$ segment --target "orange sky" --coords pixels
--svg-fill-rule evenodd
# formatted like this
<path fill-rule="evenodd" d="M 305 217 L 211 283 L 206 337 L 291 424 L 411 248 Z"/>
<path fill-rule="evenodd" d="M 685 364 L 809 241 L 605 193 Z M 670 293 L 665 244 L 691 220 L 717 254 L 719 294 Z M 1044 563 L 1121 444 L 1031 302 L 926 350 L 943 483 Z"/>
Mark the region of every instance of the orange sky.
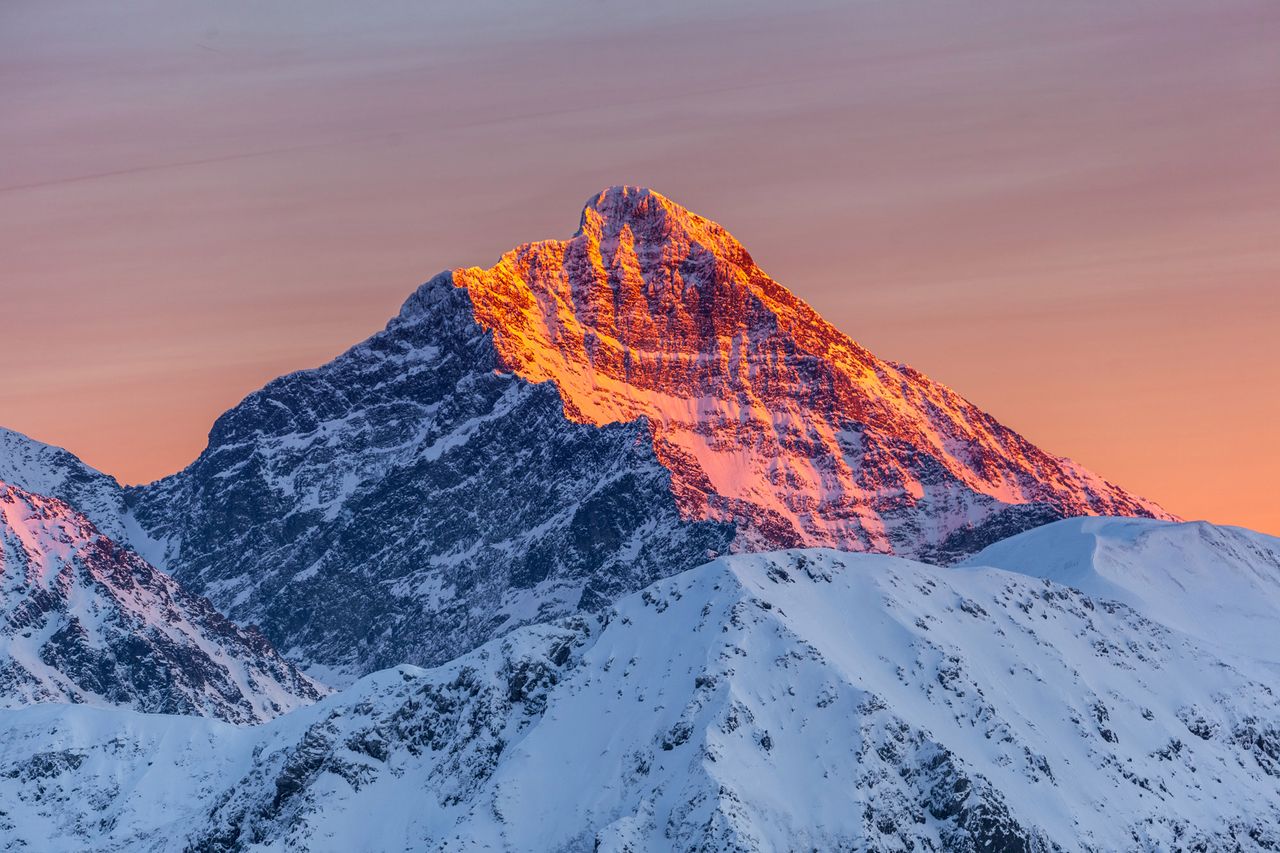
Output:
<path fill-rule="evenodd" d="M 731 229 L 764 268 L 879 355 L 908 362 L 954 387 L 1033 440 L 1183 514 L 1280 533 L 1280 3 L 1269 0 L 1110 2 L 862 0 L 852 4 L 797 4 L 783 17 L 766 4 L 574 2 L 439 4 L 394 0 L 374 6 L 309 2 L 127 0 L 123 3 L 11 1 L 0 5 L 0 276 L 0 423 L 63 446 L 130 483 L 177 470 L 200 451 L 212 418 L 276 374 L 321 363 L 381 326 L 415 285 L 443 267 L 487 265 L 518 242 L 572 233 L 582 201 L 607 183 L 647 184 Z"/>

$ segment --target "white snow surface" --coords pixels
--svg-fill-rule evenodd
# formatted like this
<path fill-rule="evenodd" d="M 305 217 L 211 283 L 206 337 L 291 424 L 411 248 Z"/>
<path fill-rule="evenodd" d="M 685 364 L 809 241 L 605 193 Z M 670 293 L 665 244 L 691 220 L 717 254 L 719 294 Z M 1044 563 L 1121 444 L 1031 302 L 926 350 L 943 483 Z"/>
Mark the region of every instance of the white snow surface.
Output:
<path fill-rule="evenodd" d="M 1098 597 L 1124 602 L 1157 621 L 1224 649 L 1280 665 L 1280 637 L 1275 617 L 1280 611 L 1280 538 L 1237 527 L 1215 525 L 1205 522 L 1172 523 L 1147 518 L 1067 518 L 997 542 L 965 561 L 961 566 L 993 566 L 1055 581 Z"/>
<path fill-rule="evenodd" d="M 433 670 L 403 666 L 366 676 L 346 691 L 252 729 L 114 709 L 48 706 L 0 712 L 0 846 L 11 849 L 338 851 L 437 850 L 601 851 L 1274 849 L 1280 842 L 1280 699 L 1243 654 L 1051 580 L 993 568 L 947 569 L 890 557 L 818 549 L 723 557 L 620 600 L 608 614 L 522 628 Z M 1205 606 L 1233 606 L 1234 585 L 1205 588 Z M 1256 624 L 1276 636 L 1275 610 Z"/>

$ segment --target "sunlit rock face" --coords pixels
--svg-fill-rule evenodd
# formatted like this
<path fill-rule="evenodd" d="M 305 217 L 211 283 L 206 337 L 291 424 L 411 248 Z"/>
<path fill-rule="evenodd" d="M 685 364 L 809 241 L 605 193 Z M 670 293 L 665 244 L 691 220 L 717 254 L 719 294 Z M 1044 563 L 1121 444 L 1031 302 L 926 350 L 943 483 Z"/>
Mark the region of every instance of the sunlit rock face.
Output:
<path fill-rule="evenodd" d="M 673 489 L 684 517 L 736 523 L 739 550 L 808 544 L 951 560 L 1019 530 L 1063 516 L 1095 514 L 1169 517 L 1159 506 L 1125 492 L 1068 460 L 1044 452 L 952 391 L 906 366 L 882 361 L 822 319 L 812 308 L 766 275 L 728 231 L 645 188 L 612 187 L 587 203 L 578 233 L 568 240 L 526 244 L 507 254 L 491 269 L 454 270 L 453 283 L 468 290 L 479 322 L 493 333 L 503 366 L 532 381 L 554 381 L 570 419 L 597 425 L 647 418 L 656 455 L 672 473 Z"/>
<path fill-rule="evenodd" d="M 158 713 L 203 715 L 237 723 L 258 723 L 317 700 L 325 692 L 280 657 L 260 633 L 237 629 L 205 600 L 185 592 L 177 583 L 110 538 L 63 501 L 39 495 L 0 481 L 0 708 L 54 701 L 119 707 Z"/>

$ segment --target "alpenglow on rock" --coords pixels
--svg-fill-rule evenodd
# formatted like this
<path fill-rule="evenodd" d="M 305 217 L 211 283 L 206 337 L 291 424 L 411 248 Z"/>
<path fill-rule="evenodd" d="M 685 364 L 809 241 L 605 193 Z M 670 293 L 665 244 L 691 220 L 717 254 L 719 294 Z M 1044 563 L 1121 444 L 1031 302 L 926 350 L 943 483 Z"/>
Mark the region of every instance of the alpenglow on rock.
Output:
<path fill-rule="evenodd" d="M 742 549 L 803 545 L 954 559 L 1012 533 L 1056 517 L 1100 514 L 1169 517 L 1160 507 L 1116 487 L 1068 460 L 1046 453 L 950 390 L 908 367 L 882 361 L 835 328 L 800 299 L 766 275 L 728 231 L 646 188 L 612 186 L 587 203 L 574 238 L 527 244 L 507 253 L 494 268 L 454 270 L 454 283 L 468 290 L 479 322 L 493 333 L 503 366 L 530 380 L 556 382 L 571 419 L 598 425 L 647 417 L 658 457 L 672 472 L 675 492 L 684 517 L 732 521 Z"/>
<path fill-rule="evenodd" d="M 326 692 L 277 655 L 263 635 L 234 627 L 205 600 L 184 592 L 176 582 L 100 532 L 89 520 L 60 500 L 37 495 L 0 481 L 0 678 L 0 708 L 50 702 L 119 706 L 156 713 L 203 715 L 237 723 L 258 723 L 319 699 Z"/>
<path fill-rule="evenodd" d="M 425 283 L 383 331 L 324 366 L 278 378 L 218 419 L 201 456 L 189 468 L 149 486 L 127 489 L 125 527 L 135 548 L 242 624 L 257 624 L 285 655 L 333 685 L 396 663 L 439 664 L 517 626 L 606 605 L 619 595 L 703 562 L 709 553 L 809 545 L 953 562 L 1009 535 L 1068 515 L 1099 514 L 1168 517 L 1160 508 L 1036 447 L 942 385 L 867 352 L 763 272 L 727 231 L 649 190 L 614 186 L 588 202 L 576 237 L 522 245 L 489 269 L 455 269 Z"/>

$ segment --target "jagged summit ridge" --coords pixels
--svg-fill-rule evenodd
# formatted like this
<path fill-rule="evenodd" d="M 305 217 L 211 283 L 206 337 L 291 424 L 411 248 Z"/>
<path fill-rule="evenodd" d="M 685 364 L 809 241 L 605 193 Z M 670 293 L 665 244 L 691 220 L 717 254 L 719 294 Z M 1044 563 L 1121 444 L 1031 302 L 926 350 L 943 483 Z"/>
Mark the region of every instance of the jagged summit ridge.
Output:
<path fill-rule="evenodd" d="M 739 263 L 749 264 L 753 262 L 747 250 L 722 226 L 685 208 L 664 196 L 645 187 L 618 185 L 607 188 L 588 201 L 584 207 L 575 237 L 584 236 L 606 245 L 616 244 L 626 234 L 633 243 L 637 238 L 649 243 L 673 240 L 683 243 L 696 243 L 720 257 L 728 257 Z"/>
<path fill-rule="evenodd" d="M 804 544 L 941 557 L 959 556 L 991 541 L 973 532 L 989 525 L 1003 535 L 1053 517 L 1086 514 L 1170 516 L 1156 504 L 1128 493 L 1069 461 L 1044 452 L 949 389 L 908 367 L 881 360 L 825 321 L 815 310 L 764 273 L 726 229 L 643 187 L 609 187 L 587 202 L 575 237 L 522 245 L 489 269 L 454 269 L 453 283 L 468 290 L 477 320 L 491 333 L 504 366 L 532 382 L 555 381 L 570 419 L 598 425 L 644 418 L 651 425 L 655 451 L 671 473 L 680 509 L 687 516 L 738 524 L 740 550 Z"/>

